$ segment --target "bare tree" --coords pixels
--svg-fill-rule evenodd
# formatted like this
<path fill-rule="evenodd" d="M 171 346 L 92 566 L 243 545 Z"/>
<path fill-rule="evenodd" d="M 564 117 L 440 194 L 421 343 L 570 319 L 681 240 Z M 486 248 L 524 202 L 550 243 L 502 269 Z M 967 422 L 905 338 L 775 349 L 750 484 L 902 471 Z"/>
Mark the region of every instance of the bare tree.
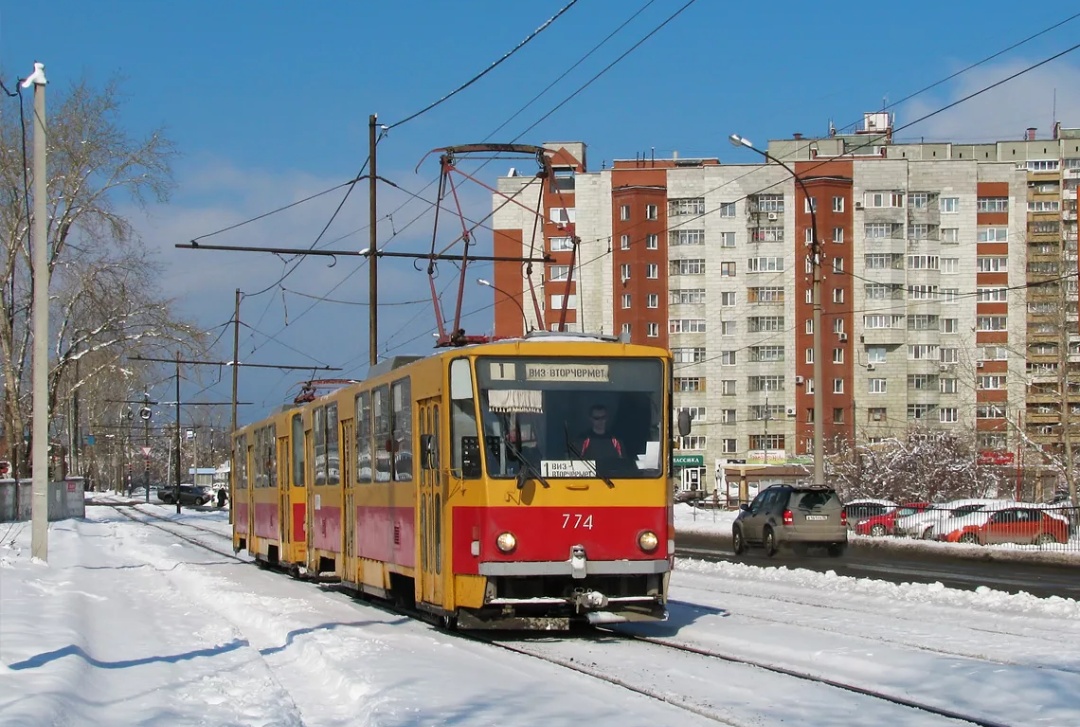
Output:
<path fill-rule="evenodd" d="M 120 100 L 115 80 L 97 90 L 85 78 L 59 94 L 60 101 L 48 118 L 49 177 L 47 187 L 51 330 L 56 338 L 50 343 L 49 397 L 50 421 L 62 400 L 88 385 L 95 378 L 134 368 L 121 362 L 132 353 L 159 351 L 167 346 L 199 346 L 195 330 L 172 315 L 172 301 L 160 297 L 154 281 L 158 272 L 130 222 L 117 210 L 123 201 L 143 206 L 149 201 L 165 202 L 172 188 L 170 161 L 175 153 L 171 142 L 157 129 L 143 138 L 133 138 L 120 126 Z M 4 284 L 0 302 L 0 371 L 4 394 L 3 423 L 12 449 L 20 446 L 29 411 L 30 389 L 28 378 L 31 349 L 30 303 L 32 299 L 31 206 L 27 198 L 33 182 L 24 166 L 23 150 L 30 145 L 16 115 L 5 114 L 0 120 L 0 279 Z M 24 475 L 26 463 L 17 463 Z"/>
<path fill-rule="evenodd" d="M 1001 468 L 980 463 L 973 432 L 955 432 L 913 427 L 900 436 L 873 443 L 859 443 L 852 452 L 851 445 L 838 443 L 840 450 L 826 461 L 827 472 L 846 500 L 867 497 L 891 499 L 898 502 L 937 501 L 965 497 L 991 496 L 1007 488 L 1005 475 Z"/>

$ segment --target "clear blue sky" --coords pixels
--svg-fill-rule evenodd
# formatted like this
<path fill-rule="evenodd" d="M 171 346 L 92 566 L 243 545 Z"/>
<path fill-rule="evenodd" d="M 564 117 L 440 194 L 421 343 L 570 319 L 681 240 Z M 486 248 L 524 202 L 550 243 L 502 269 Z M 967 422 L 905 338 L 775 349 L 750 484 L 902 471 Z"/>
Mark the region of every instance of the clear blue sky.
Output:
<path fill-rule="evenodd" d="M 366 159 L 368 114 L 392 125 L 449 92 L 497 60 L 570 0 L 441 2 L 268 3 L 243 0 L 93 3 L 53 0 L 32 8 L 24 3 L 0 2 L 0 69 L 9 88 L 39 60 L 46 62 L 51 94 L 60 95 L 73 79 L 123 80 L 122 123 L 136 136 L 162 127 L 182 153 L 174 168 L 178 187 L 170 203 L 138 215 L 138 226 L 165 266 L 165 286 L 188 315 L 209 329 L 230 319 L 235 287 L 251 294 L 276 282 L 283 263 L 267 255 L 178 251 L 172 246 L 349 180 Z M 586 141 L 590 169 L 639 152 L 750 161 L 725 141 L 735 131 L 762 145 L 770 138 L 825 133 L 830 119 L 840 128 L 887 102 L 894 102 L 1077 12 L 1067 3 L 1029 14 L 1013 2 L 865 4 L 695 2 L 534 128 L 528 129 L 683 6 L 686 0 L 581 0 L 534 40 L 474 85 L 435 109 L 392 130 L 379 146 L 379 172 L 415 193 L 438 175 L 434 159 L 413 172 L 428 149 L 483 140 L 626 21 L 622 29 L 493 137 L 495 141 Z M 366 273 L 355 260 L 309 259 L 277 289 L 245 300 L 242 319 L 259 331 L 244 330 L 240 360 L 271 363 L 317 363 L 348 367 L 341 375 L 362 376 L 367 362 L 366 308 L 326 302 L 306 313 L 315 294 L 354 303 L 366 301 Z M 901 138 L 993 139 L 1019 136 L 1027 125 L 1048 131 L 1055 107 L 1064 125 L 1080 127 L 1080 56 L 1078 51 L 981 97 L 902 132 Z M 1079 19 L 893 109 L 900 125 L 1076 43 Z M 398 352 L 428 350 L 433 319 L 429 304 L 403 304 L 424 297 L 427 277 L 406 263 L 387 264 L 381 299 L 402 304 L 383 309 L 380 346 Z M 341 192 L 207 241 L 239 245 L 311 246 L 342 198 Z M 358 187 L 322 241 L 336 250 L 367 247 L 367 189 Z M 379 225 L 379 239 L 401 250 L 424 250 L 430 245 L 430 215 L 401 230 L 423 210 L 412 204 Z M 244 373 L 241 397 L 255 403 L 242 414 L 248 420 L 281 402 L 300 375 Z M 490 197 L 477 187 L 464 195 L 476 216 L 490 208 Z M 470 284 L 485 271 L 479 265 L 468 286 L 471 308 L 490 302 L 490 292 Z M 380 203 L 380 217 L 398 209 L 407 198 L 388 189 Z M 490 328 L 489 311 L 467 321 L 473 333 Z M 228 398 L 228 377 L 202 396 Z M 489 182 L 511 164 L 499 162 L 484 170 Z M 222 360 L 231 358 L 228 334 L 218 347 Z M 481 237 L 479 251 L 490 250 L 490 237 Z"/>

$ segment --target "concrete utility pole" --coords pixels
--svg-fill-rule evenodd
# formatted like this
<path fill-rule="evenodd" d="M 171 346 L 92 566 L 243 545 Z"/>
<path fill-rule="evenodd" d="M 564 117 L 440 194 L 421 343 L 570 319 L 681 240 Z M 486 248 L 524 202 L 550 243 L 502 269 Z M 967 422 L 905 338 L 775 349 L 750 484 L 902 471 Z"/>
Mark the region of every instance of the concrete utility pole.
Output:
<path fill-rule="evenodd" d="M 821 295 L 822 277 L 822 256 L 816 216 L 816 205 L 803 181 L 790 166 L 763 150 L 754 147 L 751 141 L 736 134 L 731 134 L 729 139 L 733 145 L 745 147 L 778 164 L 791 174 L 795 182 L 803 192 L 811 218 L 811 238 L 809 255 L 812 268 L 813 344 L 814 425 L 813 432 L 814 485 L 821 485 L 825 483 L 823 442 L 824 438 L 823 412 L 822 309 Z"/>
<path fill-rule="evenodd" d="M 35 63 L 33 73 L 21 83 L 23 88 L 34 87 L 34 114 L 33 269 L 33 298 L 32 423 L 32 556 L 45 562 L 48 557 L 48 496 L 49 478 L 48 455 L 48 379 L 49 293 L 47 192 L 45 75 L 43 63 Z"/>
<path fill-rule="evenodd" d="M 377 311 L 378 291 L 377 284 L 378 280 L 377 271 L 378 264 L 376 219 L 377 209 L 377 170 L 376 157 L 377 135 L 377 114 L 371 114 L 369 118 L 369 245 L 368 249 L 369 279 L 369 362 L 372 367 L 376 365 L 378 358 L 377 340 L 378 336 L 378 318 Z"/>

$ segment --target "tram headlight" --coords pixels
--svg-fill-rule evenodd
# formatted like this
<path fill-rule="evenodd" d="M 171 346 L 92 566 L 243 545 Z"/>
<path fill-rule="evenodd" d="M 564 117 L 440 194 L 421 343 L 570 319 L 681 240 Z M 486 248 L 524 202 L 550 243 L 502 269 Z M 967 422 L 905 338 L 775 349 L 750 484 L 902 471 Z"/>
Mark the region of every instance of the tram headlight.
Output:
<path fill-rule="evenodd" d="M 652 552 L 658 547 L 659 541 L 657 535 L 651 531 L 644 531 L 639 535 L 638 540 L 639 547 L 646 552 Z"/>
<path fill-rule="evenodd" d="M 515 550 L 517 544 L 515 536 L 509 532 L 503 532 L 496 537 L 496 545 L 501 553 L 508 554 Z"/>

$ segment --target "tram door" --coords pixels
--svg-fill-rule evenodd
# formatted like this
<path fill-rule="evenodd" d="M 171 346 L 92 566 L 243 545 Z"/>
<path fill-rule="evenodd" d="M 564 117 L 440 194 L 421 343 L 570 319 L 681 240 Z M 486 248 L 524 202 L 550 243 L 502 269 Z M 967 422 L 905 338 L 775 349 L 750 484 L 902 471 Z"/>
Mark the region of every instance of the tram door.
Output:
<path fill-rule="evenodd" d="M 419 401 L 419 422 L 418 431 L 421 443 L 420 465 L 417 471 L 419 478 L 418 558 L 421 584 L 420 593 L 422 602 L 439 605 L 443 603 L 442 569 L 443 521 L 442 514 L 444 494 L 441 477 L 442 465 L 440 460 L 443 455 L 436 443 L 430 450 L 424 450 L 423 443 L 429 441 L 439 443 L 439 397 Z"/>
<path fill-rule="evenodd" d="M 283 428 L 282 436 L 278 436 L 276 444 L 277 448 L 277 480 L 273 485 L 278 489 L 279 525 L 278 539 L 280 543 L 279 556 L 282 560 L 286 560 L 290 557 L 287 549 L 289 544 L 290 500 L 289 496 L 290 492 L 291 456 L 289 432 L 287 428 Z"/>
<path fill-rule="evenodd" d="M 353 485 L 355 481 L 352 471 L 355 460 L 356 427 L 354 419 L 346 419 L 341 422 L 341 439 L 339 459 L 339 467 L 343 499 L 342 522 L 343 552 L 346 558 L 345 563 L 350 565 L 356 554 L 356 538 L 355 534 L 356 514 L 354 499 L 355 490 Z"/>

